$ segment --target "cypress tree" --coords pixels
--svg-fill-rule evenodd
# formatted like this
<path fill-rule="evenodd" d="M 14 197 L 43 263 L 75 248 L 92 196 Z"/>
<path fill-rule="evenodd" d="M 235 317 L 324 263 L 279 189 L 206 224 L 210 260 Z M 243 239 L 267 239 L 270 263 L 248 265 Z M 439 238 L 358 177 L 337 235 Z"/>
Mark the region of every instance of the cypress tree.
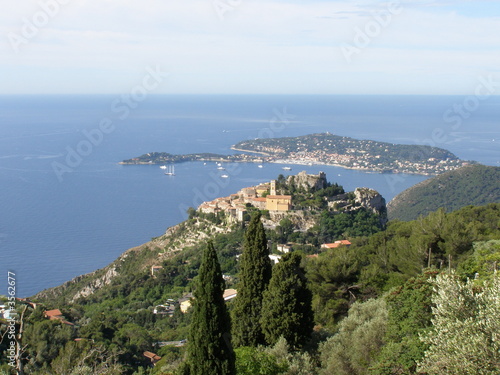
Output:
<path fill-rule="evenodd" d="M 289 253 L 282 257 L 279 263 L 274 266 L 270 283 L 268 288 L 264 293 L 262 309 L 261 326 L 268 344 L 273 346 L 282 335 L 285 338 L 290 346 L 296 348 L 301 346 L 310 336 L 314 325 L 312 307 L 312 294 L 307 286 L 307 280 L 304 274 L 304 270 L 300 267 L 301 257 L 298 253 Z"/>
<path fill-rule="evenodd" d="M 190 375 L 235 375 L 235 356 L 231 344 L 230 319 L 225 302 L 223 298 L 224 286 L 221 270 L 213 244 L 211 240 L 204 251 L 194 294 L 192 318 L 189 334 L 187 363 Z"/>
<path fill-rule="evenodd" d="M 233 342 L 236 347 L 243 346 L 255 346 L 265 343 L 264 335 L 260 326 L 260 319 L 263 293 L 267 286 L 271 277 L 271 272 L 272 268 L 267 245 L 267 240 L 259 211 L 251 219 L 245 234 L 243 252 L 240 258 L 240 270 L 238 290 L 238 294 L 234 302 L 233 315 Z"/>

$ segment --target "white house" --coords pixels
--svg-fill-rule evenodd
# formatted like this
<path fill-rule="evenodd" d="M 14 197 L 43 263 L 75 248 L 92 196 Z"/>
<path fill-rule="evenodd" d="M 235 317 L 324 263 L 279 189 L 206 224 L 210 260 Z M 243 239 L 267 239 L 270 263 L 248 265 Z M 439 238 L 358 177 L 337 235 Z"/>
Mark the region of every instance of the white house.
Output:
<path fill-rule="evenodd" d="M 281 256 L 279 255 L 270 254 L 269 257 L 274 263 L 274 264 L 278 263 L 281 258 Z"/>

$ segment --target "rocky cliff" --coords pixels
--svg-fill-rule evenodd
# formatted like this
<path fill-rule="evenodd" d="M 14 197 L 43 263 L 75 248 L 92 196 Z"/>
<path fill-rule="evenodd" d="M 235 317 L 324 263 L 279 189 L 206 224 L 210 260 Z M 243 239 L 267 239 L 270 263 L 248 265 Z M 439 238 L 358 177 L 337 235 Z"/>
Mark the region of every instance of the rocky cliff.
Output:
<path fill-rule="evenodd" d="M 316 175 L 311 174 L 307 174 L 306 171 L 301 171 L 296 175 L 288 176 L 287 181 L 288 184 L 293 184 L 297 188 L 308 191 L 313 190 L 318 190 L 323 189 L 327 187 L 327 181 L 325 172 L 320 172 Z"/>
<path fill-rule="evenodd" d="M 385 215 L 386 213 L 386 202 L 384 198 L 375 190 L 363 187 L 364 188 L 356 188 L 354 192 L 355 197 L 355 201 L 362 206 L 376 214 Z"/>

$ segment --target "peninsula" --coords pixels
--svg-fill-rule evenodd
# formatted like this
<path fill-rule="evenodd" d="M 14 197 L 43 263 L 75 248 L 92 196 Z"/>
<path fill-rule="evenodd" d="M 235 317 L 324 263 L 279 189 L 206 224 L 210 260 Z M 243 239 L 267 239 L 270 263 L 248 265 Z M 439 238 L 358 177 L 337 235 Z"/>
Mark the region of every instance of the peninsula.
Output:
<path fill-rule="evenodd" d="M 295 164 L 312 165 L 316 164 L 337 166 L 345 168 L 384 173 L 403 173 L 429 175 L 435 175 L 448 171 L 454 170 L 471 163 L 459 159 L 456 155 L 444 149 L 430 146 L 397 144 L 370 140 L 362 140 L 326 133 L 321 133 L 294 137 L 272 138 L 246 140 L 238 143 L 230 148 L 241 153 L 226 155 L 207 153 L 176 155 L 163 152 L 153 152 L 134 158 L 122 161 L 121 164 L 153 164 L 176 163 L 190 161 L 243 162 Z"/>

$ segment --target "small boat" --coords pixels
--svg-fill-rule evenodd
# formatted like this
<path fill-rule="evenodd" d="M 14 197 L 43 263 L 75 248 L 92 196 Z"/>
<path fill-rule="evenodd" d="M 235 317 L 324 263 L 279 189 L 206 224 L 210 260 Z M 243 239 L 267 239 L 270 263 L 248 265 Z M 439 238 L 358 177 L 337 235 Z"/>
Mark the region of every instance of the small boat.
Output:
<path fill-rule="evenodd" d="M 167 169 L 167 166 L 163 165 L 159 167 L 161 168 L 159 169 L 163 169 L 163 170 Z"/>
<path fill-rule="evenodd" d="M 175 176 L 175 166 L 170 166 L 167 170 L 168 171 L 164 173 L 166 174 L 164 175 Z"/>
<path fill-rule="evenodd" d="M 258 165 L 258 168 L 263 168 L 263 165 Z"/>
<path fill-rule="evenodd" d="M 221 166 L 217 167 L 218 170 L 225 170 L 225 168 Z"/>
<path fill-rule="evenodd" d="M 288 171 L 292 169 L 291 167 L 285 167 L 281 168 L 284 170 L 288 170 Z"/>
<path fill-rule="evenodd" d="M 226 178 L 230 177 L 226 174 L 224 174 L 220 176 L 222 177 L 220 178 Z"/>

